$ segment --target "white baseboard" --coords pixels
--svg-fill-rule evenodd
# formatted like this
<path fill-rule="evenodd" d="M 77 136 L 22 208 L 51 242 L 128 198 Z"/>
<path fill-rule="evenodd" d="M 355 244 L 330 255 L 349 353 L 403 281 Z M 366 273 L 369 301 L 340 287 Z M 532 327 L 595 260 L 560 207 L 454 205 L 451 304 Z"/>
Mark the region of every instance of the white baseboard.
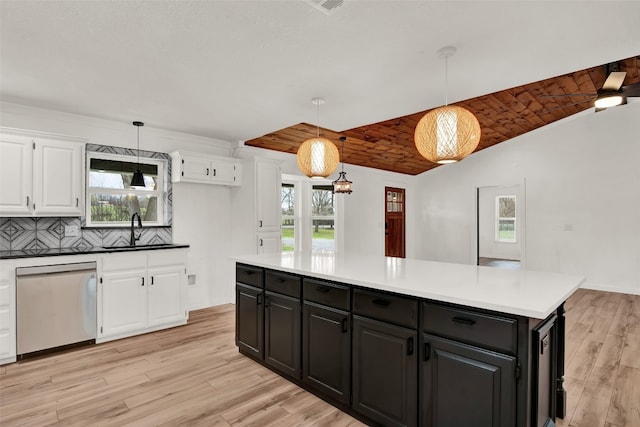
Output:
<path fill-rule="evenodd" d="M 595 283 L 591 282 L 585 282 L 581 286 L 581 288 L 586 289 L 604 291 L 636 295 L 640 295 L 640 288 L 635 289 L 626 287 L 618 287 L 606 284 Z"/>

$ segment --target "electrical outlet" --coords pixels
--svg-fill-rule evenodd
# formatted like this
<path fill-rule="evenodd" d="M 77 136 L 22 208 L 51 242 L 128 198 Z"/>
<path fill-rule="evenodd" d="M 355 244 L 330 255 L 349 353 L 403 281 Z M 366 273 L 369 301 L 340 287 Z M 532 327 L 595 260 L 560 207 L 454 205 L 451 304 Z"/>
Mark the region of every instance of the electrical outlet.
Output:
<path fill-rule="evenodd" d="M 80 235 L 80 231 L 78 226 L 74 225 L 68 225 L 64 227 L 64 236 L 67 237 L 76 237 Z"/>
<path fill-rule="evenodd" d="M 191 274 L 189 275 L 188 276 L 188 285 L 195 285 L 196 283 L 196 276 L 195 274 Z"/>

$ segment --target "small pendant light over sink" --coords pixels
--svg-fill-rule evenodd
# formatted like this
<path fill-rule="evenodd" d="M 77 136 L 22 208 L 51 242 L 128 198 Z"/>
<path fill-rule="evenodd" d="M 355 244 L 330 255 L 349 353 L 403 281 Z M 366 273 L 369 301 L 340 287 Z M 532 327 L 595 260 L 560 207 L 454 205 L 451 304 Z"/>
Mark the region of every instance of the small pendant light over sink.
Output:
<path fill-rule="evenodd" d="M 319 111 L 320 105 L 324 104 L 324 99 L 320 98 L 313 98 L 312 103 L 317 106 L 317 133 L 316 137 L 305 140 L 299 148 L 297 154 L 297 162 L 300 170 L 307 176 L 311 178 L 325 178 L 332 174 L 337 167 L 339 160 L 339 155 L 337 147 L 328 139 L 320 137 L 319 126 Z"/>
<path fill-rule="evenodd" d="M 139 121 L 134 121 L 132 124 L 138 128 L 137 135 L 137 151 L 138 159 L 137 168 L 132 178 L 131 182 L 130 187 L 137 188 L 144 188 L 145 184 L 144 177 L 140 169 L 140 160 L 139 162 L 140 154 L 140 143 L 139 145 L 140 137 L 140 127 L 145 125 L 144 123 Z"/>
<path fill-rule="evenodd" d="M 426 159 L 434 163 L 443 164 L 457 162 L 472 153 L 478 145 L 481 133 L 480 125 L 476 117 L 470 111 L 458 106 L 448 106 L 448 97 L 445 97 L 445 106 L 431 110 L 419 121 L 414 134 L 415 145 L 421 155 Z M 437 51 L 439 57 L 445 57 L 445 95 L 447 91 L 447 58 L 455 53 L 456 48 L 452 46 L 446 46 Z"/>
<path fill-rule="evenodd" d="M 342 150 L 341 154 L 342 166 L 341 172 L 339 172 L 339 178 L 332 182 L 333 186 L 333 193 L 344 193 L 349 194 L 353 192 L 351 188 L 352 182 L 346 179 L 346 174 L 344 171 L 344 145 L 347 138 L 343 136 L 339 138 L 342 143 Z"/>

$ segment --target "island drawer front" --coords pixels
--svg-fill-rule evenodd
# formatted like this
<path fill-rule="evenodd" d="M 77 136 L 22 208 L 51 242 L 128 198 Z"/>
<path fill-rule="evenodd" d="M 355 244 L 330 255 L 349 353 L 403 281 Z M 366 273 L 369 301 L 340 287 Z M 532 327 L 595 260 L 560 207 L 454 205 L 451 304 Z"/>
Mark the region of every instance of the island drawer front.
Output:
<path fill-rule="evenodd" d="M 424 331 L 449 338 L 513 354 L 517 354 L 517 320 L 489 315 L 443 306 L 423 302 L 423 319 L 422 324 Z"/>
<path fill-rule="evenodd" d="M 353 312 L 356 314 L 392 323 L 410 328 L 417 329 L 418 325 L 418 302 L 411 299 L 388 295 L 383 293 L 354 289 L 353 294 Z"/>
<path fill-rule="evenodd" d="M 316 279 L 303 278 L 304 299 L 328 306 L 348 311 L 350 307 L 350 295 L 348 286 L 341 285 Z"/>
<path fill-rule="evenodd" d="M 300 298 L 301 294 L 301 277 L 293 274 L 270 270 L 266 270 L 265 279 L 265 289 L 278 293 L 296 298 Z"/>
<path fill-rule="evenodd" d="M 262 268 L 250 266 L 242 264 L 236 264 L 236 281 L 241 283 L 251 285 L 256 287 L 263 288 L 264 287 L 263 274 L 263 270 Z"/>

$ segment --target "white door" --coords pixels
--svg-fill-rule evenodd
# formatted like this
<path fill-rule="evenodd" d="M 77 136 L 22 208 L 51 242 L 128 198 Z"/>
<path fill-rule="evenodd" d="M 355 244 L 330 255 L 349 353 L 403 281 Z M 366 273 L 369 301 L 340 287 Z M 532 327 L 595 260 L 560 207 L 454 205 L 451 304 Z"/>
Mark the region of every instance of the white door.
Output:
<path fill-rule="evenodd" d="M 0 215 L 27 215 L 31 213 L 31 207 L 33 203 L 32 190 L 32 140 L 26 137 L 4 134 L 0 135 Z"/>
<path fill-rule="evenodd" d="M 210 160 L 196 157 L 184 156 L 182 158 L 182 162 L 181 181 L 201 182 L 205 183 L 210 181 L 211 171 L 211 164 Z"/>
<path fill-rule="evenodd" d="M 148 315 L 147 308 L 147 292 L 148 282 L 145 269 L 137 269 L 124 272 L 117 272 L 103 273 L 102 294 L 102 328 L 100 334 L 102 336 L 118 335 L 146 328 Z"/>
<path fill-rule="evenodd" d="M 186 318 L 185 305 L 182 282 L 184 277 L 184 266 L 169 266 L 165 267 L 150 268 L 148 271 L 149 281 L 148 298 L 149 316 L 149 327 L 153 326 L 182 321 Z"/>
<path fill-rule="evenodd" d="M 83 144 L 47 139 L 37 139 L 34 154 L 34 214 L 39 215 L 81 216 L 83 212 L 82 184 L 83 180 Z"/>
<path fill-rule="evenodd" d="M 276 164 L 265 162 L 256 162 L 256 197 L 257 209 L 256 209 L 258 224 L 258 232 L 269 232 L 280 231 L 281 227 L 281 208 L 280 204 L 281 190 L 281 177 L 280 166 Z"/>

